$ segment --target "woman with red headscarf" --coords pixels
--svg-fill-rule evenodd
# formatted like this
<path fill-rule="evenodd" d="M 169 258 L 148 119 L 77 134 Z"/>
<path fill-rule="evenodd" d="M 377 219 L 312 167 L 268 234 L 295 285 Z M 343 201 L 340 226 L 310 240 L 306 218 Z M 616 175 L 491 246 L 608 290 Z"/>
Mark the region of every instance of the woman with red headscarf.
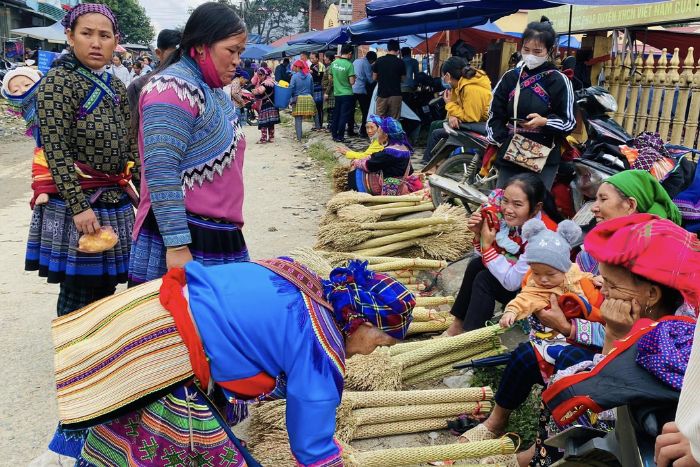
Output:
<path fill-rule="evenodd" d="M 316 127 L 320 127 L 319 118 L 313 96 L 313 92 L 314 86 L 312 77 L 307 63 L 302 60 L 296 60 L 292 66 L 293 75 L 291 80 L 290 87 L 293 105 L 292 115 L 295 117 L 295 127 L 297 140 L 301 142 L 302 134 L 302 125 L 304 118 L 314 117 Z"/>

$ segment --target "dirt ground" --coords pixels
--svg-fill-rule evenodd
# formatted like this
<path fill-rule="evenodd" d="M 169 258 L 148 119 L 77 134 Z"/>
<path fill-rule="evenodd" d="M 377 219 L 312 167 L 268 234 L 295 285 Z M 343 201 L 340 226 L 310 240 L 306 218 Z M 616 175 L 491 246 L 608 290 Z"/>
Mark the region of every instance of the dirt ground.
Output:
<path fill-rule="evenodd" d="M 0 328 L 0 352 L 2 356 L 4 373 L 0 387 L 3 401 L 0 405 L 0 465 L 22 466 L 44 452 L 55 427 L 56 419 L 50 322 L 54 318 L 58 285 L 48 284 L 34 273 L 23 272 L 25 244 L 31 212 L 28 205 L 30 190 L 31 141 L 13 131 L 0 132 L 0 197 L 2 204 L 0 211 L 0 298 L 2 318 Z M 330 194 L 327 179 L 304 153 L 301 144 L 292 141 L 290 129 L 281 129 L 274 144 L 256 145 L 259 135 L 256 127 L 246 127 L 247 143 L 244 173 L 246 186 L 244 212 L 246 222 L 244 233 L 252 258 L 263 258 L 285 254 L 296 247 L 312 245 L 321 211 Z"/>

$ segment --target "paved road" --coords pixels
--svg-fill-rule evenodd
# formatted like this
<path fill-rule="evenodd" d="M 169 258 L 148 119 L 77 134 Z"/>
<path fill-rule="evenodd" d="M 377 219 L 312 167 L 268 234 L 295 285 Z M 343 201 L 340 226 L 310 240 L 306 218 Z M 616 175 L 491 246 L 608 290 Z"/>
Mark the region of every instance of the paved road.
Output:
<path fill-rule="evenodd" d="M 27 138 L 3 136 L 0 146 L 0 265 L 0 353 L 2 357 L 3 377 L 0 383 L 0 466 L 22 466 L 45 451 L 56 422 L 52 369 L 53 365 L 50 330 L 50 322 L 54 315 L 58 286 L 44 283 L 36 274 L 23 271 L 24 245 L 31 213 L 28 207 L 32 145 Z M 274 145 L 256 145 L 258 131 L 253 127 L 246 127 L 248 146 L 245 165 L 246 200 L 244 205 L 246 224 L 244 231 L 252 258 L 260 258 L 281 255 L 298 246 L 313 245 L 319 214 L 329 195 L 326 177 L 312 166 L 299 145 L 291 140 L 291 131 L 282 129 Z"/>

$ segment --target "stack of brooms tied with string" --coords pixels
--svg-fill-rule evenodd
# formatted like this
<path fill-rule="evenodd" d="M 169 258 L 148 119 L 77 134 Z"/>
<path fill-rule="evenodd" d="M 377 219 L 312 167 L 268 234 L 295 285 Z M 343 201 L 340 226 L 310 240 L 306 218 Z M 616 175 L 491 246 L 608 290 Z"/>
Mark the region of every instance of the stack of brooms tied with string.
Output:
<path fill-rule="evenodd" d="M 389 450 L 357 452 L 346 444 L 355 440 L 447 429 L 447 419 L 463 414 L 483 415 L 490 412 L 493 393 L 490 387 L 445 389 L 402 391 L 344 392 L 342 401 L 337 411 L 335 436 L 344 446 L 346 465 L 363 466 L 403 465 L 435 460 L 477 458 L 510 450 L 507 439 L 492 445 L 468 443 L 474 449 L 467 450 L 457 449 L 455 445 L 430 446 L 400 450 Z M 248 428 L 249 442 L 253 455 L 265 465 L 295 465 L 288 448 L 288 438 L 285 426 L 286 401 L 275 401 L 261 404 L 252 411 L 250 424 Z"/>
<path fill-rule="evenodd" d="M 389 219 L 408 214 L 433 210 L 434 208 L 428 194 L 424 190 L 407 195 L 391 196 L 373 195 L 352 191 L 335 194 L 326 204 L 326 211 L 320 222 L 321 225 L 344 220 L 367 222 L 383 219 Z"/>
<path fill-rule="evenodd" d="M 351 196 L 341 193 L 329 201 L 326 214 L 320 225 L 316 248 L 325 251 L 349 253 L 366 257 L 392 255 L 402 257 L 420 257 L 451 261 L 457 261 L 471 250 L 471 233 L 467 227 L 467 217 L 463 208 L 440 205 L 428 218 L 398 220 L 386 220 L 388 214 L 393 217 L 414 212 L 433 211 L 432 202 L 401 201 L 397 203 L 366 205 L 358 202 L 364 200 L 368 203 L 377 198 L 385 199 L 393 197 L 375 197 L 358 193 Z M 414 204 L 409 206 L 386 208 L 385 206 L 405 203 Z"/>
<path fill-rule="evenodd" d="M 437 380 L 454 372 L 453 365 L 464 360 L 474 360 L 502 354 L 507 350 L 501 343 L 499 336 L 502 332 L 501 326 L 495 325 L 468 332 L 457 336 L 397 344 L 391 347 L 382 347 L 367 355 L 355 355 L 346 361 L 345 389 L 362 391 L 387 390 L 398 390 L 426 381 Z"/>

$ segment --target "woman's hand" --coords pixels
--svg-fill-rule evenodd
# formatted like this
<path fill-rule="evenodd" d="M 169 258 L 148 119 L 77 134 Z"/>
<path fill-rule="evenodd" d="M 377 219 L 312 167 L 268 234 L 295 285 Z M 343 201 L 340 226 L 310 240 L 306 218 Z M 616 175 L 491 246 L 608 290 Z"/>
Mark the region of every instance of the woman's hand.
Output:
<path fill-rule="evenodd" d="M 559 306 L 557 298 L 554 294 L 550 294 L 550 308 L 535 312 L 536 317 L 540 320 L 543 325 L 555 330 L 566 337 L 570 336 L 572 328 L 571 324 L 568 320 Z"/>
<path fill-rule="evenodd" d="M 500 327 L 505 329 L 506 328 L 510 328 L 515 323 L 516 313 L 512 311 L 506 311 L 502 316 L 499 322 Z"/>
<path fill-rule="evenodd" d="M 641 316 L 641 306 L 635 298 L 631 301 L 606 298 L 601 306 L 601 313 L 605 321 L 606 339 L 611 338 L 614 340 L 620 339 L 626 336 L 632 328 L 635 322 L 639 320 Z"/>
<path fill-rule="evenodd" d="M 480 238 L 482 251 L 484 251 L 491 247 L 494 243 L 497 232 L 496 228 L 491 228 L 487 222 L 483 222 L 482 225 Z"/>
<path fill-rule="evenodd" d="M 692 454 L 689 441 L 679 430 L 675 422 L 665 423 L 661 434 L 656 438 L 655 449 L 655 460 L 657 467 L 699 467 L 700 465 L 695 459 Z"/>
<path fill-rule="evenodd" d="M 451 89 L 447 89 L 443 91 L 443 98 L 444 100 L 449 101 L 451 98 L 452 91 Z"/>
<path fill-rule="evenodd" d="M 526 116 L 527 121 L 523 123 L 523 127 L 530 129 L 533 129 L 545 126 L 548 122 L 547 118 L 543 117 L 536 113 L 532 113 Z"/>
<path fill-rule="evenodd" d="M 348 151 L 348 149 L 344 147 L 338 146 L 336 148 L 336 152 L 337 152 L 342 155 L 345 155 Z"/>
<path fill-rule="evenodd" d="M 92 209 L 88 209 L 72 217 L 79 233 L 88 234 L 94 233 L 100 229 L 100 225 L 93 210 Z"/>
<path fill-rule="evenodd" d="M 454 129 L 459 129 L 461 121 L 456 117 L 454 116 L 450 116 L 448 119 L 449 126 Z"/>
<path fill-rule="evenodd" d="M 594 276 L 592 279 L 592 281 L 595 287 L 600 288 L 602 288 L 604 284 L 604 280 L 602 276 L 598 275 L 599 276 Z"/>
<path fill-rule="evenodd" d="M 166 265 L 168 270 L 175 268 L 183 268 L 185 264 L 193 260 L 189 247 L 185 246 L 184 248 L 179 247 L 175 248 L 168 248 L 166 251 Z"/>
<path fill-rule="evenodd" d="M 483 222 L 483 218 L 480 211 L 477 211 L 472 214 L 468 220 L 468 229 L 474 233 L 477 238 L 480 237 Z"/>

